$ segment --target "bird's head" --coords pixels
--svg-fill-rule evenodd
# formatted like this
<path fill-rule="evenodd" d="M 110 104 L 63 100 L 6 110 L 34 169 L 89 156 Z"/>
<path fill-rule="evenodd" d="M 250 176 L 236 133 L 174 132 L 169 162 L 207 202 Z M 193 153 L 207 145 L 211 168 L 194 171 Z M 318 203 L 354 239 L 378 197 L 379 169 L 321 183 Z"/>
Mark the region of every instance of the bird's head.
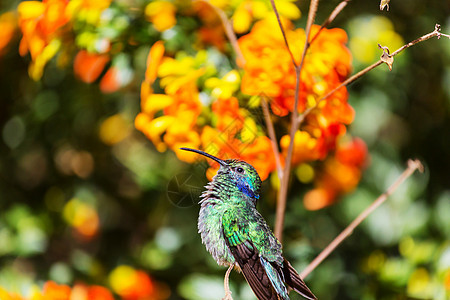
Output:
<path fill-rule="evenodd" d="M 214 175 L 213 181 L 229 182 L 241 192 L 251 198 L 256 202 L 260 196 L 261 180 L 258 173 L 253 166 L 243 161 L 234 159 L 222 160 L 205 152 L 199 150 L 188 148 L 180 148 L 180 149 L 197 153 L 207 157 L 219 163 L 220 168 L 215 176 Z"/>

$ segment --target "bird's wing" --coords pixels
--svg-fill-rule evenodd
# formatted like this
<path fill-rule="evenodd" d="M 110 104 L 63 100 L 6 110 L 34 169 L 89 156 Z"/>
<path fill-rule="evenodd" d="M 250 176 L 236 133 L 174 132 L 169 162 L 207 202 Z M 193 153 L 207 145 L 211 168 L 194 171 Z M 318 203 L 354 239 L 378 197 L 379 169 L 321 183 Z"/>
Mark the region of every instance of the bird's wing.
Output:
<path fill-rule="evenodd" d="M 304 297 L 308 299 L 313 300 L 317 299 L 316 297 L 310 290 L 306 285 L 300 276 L 297 272 L 286 259 L 285 259 L 283 263 L 283 267 L 282 269 L 285 283 L 291 287 L 291 288 Z"/>
<path fill-rule="evenodd" d="M 258 250 L 249 238 L 248 231 L 249 231 L 248 222 L 243 221 L 234 214 L 229 212 L 225 212 L 222 220 L 224 237 L 237 263 L 241 269 L 246 280 L 259 300 L 270 300 L 287 299 L 284 297 L 280 297 L 273 287 L 272 282 L 279 278 L 279 274 L 267 260 L 260 256 Z M 283 284 L 284 289 L 287 297 L 287 292 Z M 270 278 L 274 276 L 278 277 L 278 278 Z"/>

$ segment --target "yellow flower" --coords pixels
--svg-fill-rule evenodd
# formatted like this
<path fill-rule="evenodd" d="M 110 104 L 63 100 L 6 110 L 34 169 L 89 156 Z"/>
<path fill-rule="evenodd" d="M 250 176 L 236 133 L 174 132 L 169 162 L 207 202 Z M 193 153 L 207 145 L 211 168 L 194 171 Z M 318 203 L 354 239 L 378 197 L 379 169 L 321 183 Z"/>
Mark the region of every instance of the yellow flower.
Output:
<path fill-rule="evenodd" d="M 320 158 L 319 145 L 317 139 L 311 136 L 308 132 L 304 131 L 297 131 L 294 138 L 294 147 L 292 159 L 292 163 L 295 165 L 307 161 L 315 160 Z M 281 138 L 280 143 L 282 150 L 283 155 L 286 156 L 287 152 L 290 142 L 290 135 L 286 135 Z"/>
<path fill-rule="evenodd" d="M 203 70 L 196 70 L 194 67 L 196 63 L 196 59 L 191 57 L 186 57 L 178 61 L 168 57 L 163 57 L 164 53 L 164 47 L 161 42 L 157 42 L 152 47 L 149 53 L 146 72 L 145 79 L 141 87 L 141 113 L 135 118 L 135 127 L 146 135 L 153 143 L 159 152 L 165 151 L 169 147 L 175 151 L 179 157 L 186 157 L 184 153 L 178 152 L 177 149 L 184 146 L 185 147 L 197 148 L 200 143 L 200 138 L 196 127 L 197 119 L 201 112 L 202 108 L 199 98 L 196 82 L 198 77 L 203 74 Z M 151 85 L 155 80 L 157 75 L 161 78 L 160 84 L 165 88 L 165 94 L 154 94 Z M 163 112 L 162 116 L 154 117 L 159 112 Z"/>
<path fill-rule="evenodd" d="M 64 217 L 69 224 L 83 237 L 89 239 L 95 236 L 99 229 L 99 218 L 97 212 L 94 207 L 76 198 L 73 198 L 65 205 L 63 213 Z"/>
<path fill-rule="evenodd" d="M 171 28 L 176 24 L 176 19 L 175 15 L 176 11 L 176 7 L 170 2 L 166 1 L 153 1 L 148 4 L 145 9 L 145 14 L 155 28 L 157 30 L 161 32 Z"/>
<path fill-rule="evenodd" d="M 127 121 L 123 116 L 119 114 L 114 115 L 109 117 L 101 123 L 99 133 L 100 138 L 105 144 L 109 145 L 113 145 L 118 143 L 125 139 L 130 133 L 129 123 Z"/>
<path fill-rule="evenodd" d="M 1 287 L 0 288 L 0 299 L 5 300 L 22 300 L 25 298 L 22 298 L 19 294 L 6 291 L 6 290 Z"/>
<path fill-rule="evenodd" d="M 143 132 L 152 142 L 155 146 L 158 151 L 163 152 L 167 149 L 167 145 L 161 141 L 161 136 L 174 121 L 174 117 L 170 116 L 162 116 L 158 118 L 154 119 L 149 115 L 141 112 L 137 116 L 135 120 L 135 128 Z"/>
<path fill-rule="evenodd" d="M 248 31 L 253 21 L 260 20 L 273 15 L 273 10 L 269 1 L 259 0 L 246 0 L 234 1 L 212 0 L 210 3 L 226 11 L 233 11 L 232 17 L 234 30 L 238 33 L 243 33 Z M 277 0 L 276 3 L 277 9 L 281 17 L 293 20 L 300 18 L 301 14 L 300 9 L 294 4 L 295 0 Z"/>
<path fill-rule="evenodd" d="M 47 63 L 55 56 L 60 49 L 61 47 L 61 41 L 56 39 L 51 41 L 48 45 L 44 47 L 42 51 L 30 65 L 29 68 L 29 74 L 31 78 L 35 80 L 39 80 L 42 77 L 44 68 Z"/>
<path fill-rule="evenodd" d="M 72 19 L 76 19 L 84 21 L 90 24 L 96 25 L 100 21 L 101 13 L 110 6 L 112 0 L 71 0 L 68 5 L 66 11 L 66 15 Z"/>
<path fill-rule="evenodd" d="M 205 85 L 208 88 L 212 89 L 211 95 L 217 98 L 225 99 L 230 98 L 233 94 L 235 92 L 239 89 L 240 80 L 240 76 L 238 70 L 233 70 L 229 72 L 221 79 L 213 77 L 206 80 Z"/>
<path fill-rule="evenodd" d="M 141 110 L 146 113 L 152 116 L 157 112 L 167 107 L 172 104 L 173 104 L 174 100 L 171 96 L 163 94 L 150 94 L 145 98 L 141 100 Z"/>
<path fill-rule="evenodd" d="M 68 23 L 69 19 L 65 14 L 65 10 L 67 6 L 67 1 L 61 0 L 45 0 L 41 2 L 37 1 L 25 1 L 20 3 L 17 9 L 19 14 L 19 26 L 23 35 L 19 48 L 19 53 L 23 56 L 29 52 L 33 61 L 29 70 L 30 76 L 37 81 L 42 75 L 43 69 L 46 64 L 58 51 L 61 45 L 58 38 L 61 28 Z"/>
<path fill-rule="evenodd" d="M 161 79 L 160 84 L 165 90 L 166 94 L 173 94 L 177 92 L 181 87 L 185 88 L 185 86 L 189 84 L 193 84 L 196 89 L 196 81 L 204 72 L 204 68 L 197 68 L 196 63 L 197 65 L 196 58 L 187 56 L 180 59 L 177 59 L 166 57 L 162 60 L 159 66 L 157 74 Z M 205 52 L 199 52 L 198 56 L 202 55 Z"/>
<path fill-rule="evenodd" d="M 155 295 L 152 294 L 156 291 L 155 290 L 154 284 L 150 278 L 144 271 L 138 270 L 126 265 L 120 265 L 111 272 L 109 276 L 109 280 L 111 287 L 113 291 L 120 295 L 124 300 L 141 299 L 154 299 Z"/>

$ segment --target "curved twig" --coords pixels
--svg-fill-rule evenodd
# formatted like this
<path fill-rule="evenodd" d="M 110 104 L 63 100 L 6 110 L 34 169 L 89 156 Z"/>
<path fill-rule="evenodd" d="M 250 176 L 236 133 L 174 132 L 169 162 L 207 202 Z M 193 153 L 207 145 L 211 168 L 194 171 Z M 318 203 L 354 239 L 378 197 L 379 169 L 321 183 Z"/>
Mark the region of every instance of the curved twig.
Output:
<path fill-rule="evenodd" d="M 337 246 L 341 244 L 347 237 L 351 235 L 356 227 L 364 220 L 377 208 L 383 203 L 387 200 L 387 199 L 398 187 L 401 184 L 408 178 L 417 170 L 423 173 L 424 168 L 419 160 L 409 160 L 407 168 L 405 170 L 389 188 L 381 195 L 366 209 L 350 224 L 316 257 L 301 273 L 300 275 L 303 279 L 310 273 L 331 253 L 335 250 Z"/>

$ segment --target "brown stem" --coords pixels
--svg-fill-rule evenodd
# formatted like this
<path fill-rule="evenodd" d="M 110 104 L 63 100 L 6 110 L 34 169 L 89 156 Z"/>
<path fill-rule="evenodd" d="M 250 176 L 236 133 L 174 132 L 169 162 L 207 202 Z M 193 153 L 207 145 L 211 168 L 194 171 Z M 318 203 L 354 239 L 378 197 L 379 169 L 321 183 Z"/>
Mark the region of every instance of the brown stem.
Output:
<path fill-rule="evenodd" d="M 305 43 L 306 47 L 304 47 L 302 55 L 302 60 L 304 60 L 306 54 L 307 48 L 309 48 L 310 41 L 309 40 L 310 31 L 315 19 L 318 6 L 319 2 L 319 0 L 311 0 L 310 6 L 308 14 L 308 17 L 305 29 L 306 37 Z"/>
<path fill-rule="evenodd" d="M 224 11 L 214 5 L 207 0 L 195 0 L 198 1 L 202 1 L 206 3 L 212 7 L 217 14 L 221 20 L 223 26 L 228 39 L 230 41 L 231 45 L 235 52 L 237 57 L 236 60 L 237 65 L 241 68 L 245 65 L 245 59 L 240 48 L 231 22 L 226 15 Z"/>
<path fill-rule="evenodd" d="M 297 62 L 296 64 L 295 59 L 291 50 L 289 46 L 288 40 L 282 23 L 281 20 L 279 13 L 276 7 L 275 2 L 274 0 L 270 0 L 271 4 L 278 22 L 279 26 L 280 29 L 284 39 L 286 47 L 290 55 L 292 62 L 295 67 L 297 67 Z"/>
<path fill-rule="evenodd" d="M 321 26 L 321 27 L 318 31 L 313 37 L 310 42 L 310 44 L 312 44 L 314 40 L 318 37 L 322 30 L 327 27 L 346 6 L 350 0 L 344 0 L 338 4 L 329 16 L 324 22 Z"/>
<path fill-rule="evenodd" d="M 419 160 L 408 160 L 408 165 L 404 172 L 400 175 L 394 183 L 367 208 L 349 225 L 315 258 L 300 274 L 301 278 L 305 278 L 309 274 L 332 252 L 334 251 L 336 247 L 342 243 L 346 238 L 352 234 L 354 229 L 364 220 L 392 194 L 398 187 L 401 184 L 417 170 L 423 173 L 423 166 Z"/>
<path fill-rule="evenodd" d="M 307 109 L 298 117 L 297 122 L 299 127 L 307 115 L 314 109 L 324 100 L 328 98 L 341 88 L 348 85 L 352 83 L 373 69 L 377 67 L 383 63 L 381 59 L 376 62 L 355 74 L 350 77 L 324 96 L 319 99 L 315 104 Z M 450 35 L 440 33 L 440 25 L 436 24 L 434 31 L 419 38 L 409 43 L 404 45 L 389 55 L 392 57 L 398 54 L 405 49 L 424 41 L 429 39 L 433 37 L 446 37 L 450 38 Z"/>
<path fill-rule="evenodd" d="M 429 39 L 436 36 L 439 38 L 442 36 L 449 37 L 450 39 L 450 36 L 443 34 L 440 31 L 441 27 L 438 23 L 437 25 L 436 23 L 434 31 L 419 38 L 401 47 L 392 53 L 391 56 L 394 56 L 399 53 L 405 49 L 410 47 L 416 44 Z"/>
<path fill-rule="evenodd" d="M 312 25 L 314 21 L 319 1 L 320 0 L 311 0 L 305 32 L 305 43 L 302 54 L 300 64 L 295 66 L 296 76 L 295 96 L 294 107 L 291 120 L 290 141 L 288 149 L 283 172 L 282 177 L 280 177 L 280 188 L 278 192 L 278 201 L 276 211 L 276 216 L 274 233 L 280 242 L 282 241 L 282 236 L 287 198 L 288 185 L 289 181 L 294 144 L 295 134 L 299 127 L 296 121 L 298 118 L 298 105 L 300 90 L 301 73 L 307 51 L 310 45 L 309 38 Z"/>
<path fill-rule="evenodd" d="M 272 147 L 273 152 L 275 157 L 275 161 L 279 178 L 283 176 L 282 172 L 283 172 L 281 163 L 280 159 L 280 155 L 278 147 L 278 143 L 275 132 L 268 105 L 265 95 L 261 95 L 261 103 L 266 124 L 268 132 L 269 137 L 271 141 Z"/>

